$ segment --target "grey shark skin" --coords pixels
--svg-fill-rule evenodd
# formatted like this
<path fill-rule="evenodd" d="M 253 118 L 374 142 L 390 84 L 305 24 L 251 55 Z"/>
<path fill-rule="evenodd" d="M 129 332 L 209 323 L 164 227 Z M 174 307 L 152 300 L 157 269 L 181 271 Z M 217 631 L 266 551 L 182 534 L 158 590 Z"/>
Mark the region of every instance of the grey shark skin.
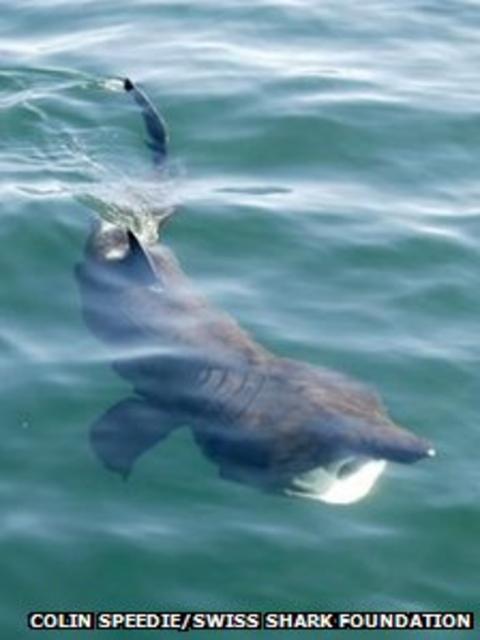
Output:
<path fill-rule="evenodd" d="M 85 319 L 92 332 L 113 349 L 115 356 L 113 368 L 133 385 L 132 395 L 107 411 L 91 428 L 91 442 L 94 450 L 106 467 L 127 477 L 137 459 L 178 427 L 188 426 L 205 455 L 218 466 L 222 477 L 255 484 L 267 489 L 303 493 L 302 484 L 296 481 L 322 468 L 338 479 L 353 474 L 369 461 L 389 461 L 411 463 L 434 453 L 430 443 L 393 423 L 376 394 L 344 375 L 301 362 L 275 356 L 257 343 L 229 316 L 211 306 L 205 298 L 194 290 L 171 251 L 162 243 L 145 247 L 131 231 L 97 223 L 88 240 L 83 262 L 76 269 Z M 160 167 L 165 160 L 167 140 L 164 123 L 144 94 L 127 80 L 124 88 L 131 93 L 141 108 L 156 163 Z"/>

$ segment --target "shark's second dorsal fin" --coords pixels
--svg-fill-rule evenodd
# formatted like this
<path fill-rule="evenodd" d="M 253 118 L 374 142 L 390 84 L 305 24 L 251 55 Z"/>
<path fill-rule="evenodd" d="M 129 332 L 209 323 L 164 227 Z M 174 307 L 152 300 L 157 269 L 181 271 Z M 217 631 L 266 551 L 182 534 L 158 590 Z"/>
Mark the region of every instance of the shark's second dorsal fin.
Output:
<path fill-rule="evenodd" d="M 131 230 L 127 230 L 128 250 L 121 262 L 124 274 L 126 277 L 146 286 L 151 285 L 158 281 L 157 275 L 150 259 L 136 235 Z"/>

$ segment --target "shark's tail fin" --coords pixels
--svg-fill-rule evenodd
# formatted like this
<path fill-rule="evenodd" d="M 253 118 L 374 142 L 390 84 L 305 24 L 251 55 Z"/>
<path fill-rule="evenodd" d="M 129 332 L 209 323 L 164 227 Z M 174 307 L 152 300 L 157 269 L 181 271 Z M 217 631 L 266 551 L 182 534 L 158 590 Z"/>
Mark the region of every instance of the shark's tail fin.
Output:
<path fill-rule="evenodd" d="M 140 106 L 148 136 L 148 145 L 153 153 L 153 160 L 156 167 L 163 169 L 167 156 L 168 136 L 165 122 L 148 98 L 131 80 L 127 78 L 123 82 L 125 91 L 131 93 L 136 103 Z"/>
<path fill-rule="evenodd" d="M 166 124 L 162 117 L 146 95 L 127 77 L 123 82 L 124 90 L 131 94 L 140 108 L 148 137 L 147 143 L 153 155 L 153 162 L 156 169 L 162 171 L 164 170 L 166 166 L 168 147 L 168 136 Z M 155 237 L 160 237 L 164 227 L 176 211 L 176 207 L 172 204 L 160 210 L 160 214 L 155 217 L 157 225 Z"/>

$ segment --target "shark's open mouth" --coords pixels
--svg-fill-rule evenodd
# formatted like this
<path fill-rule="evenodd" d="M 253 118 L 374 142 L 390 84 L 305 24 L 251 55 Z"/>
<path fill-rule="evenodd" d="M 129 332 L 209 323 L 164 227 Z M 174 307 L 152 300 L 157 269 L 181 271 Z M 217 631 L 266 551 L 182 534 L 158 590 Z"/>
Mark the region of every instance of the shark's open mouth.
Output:
<path fill-rule="evenodd" d="M 290 495 L 312 499 L 334 504 L 348 504 L 358 501 L 366 496 L 370 491 L 386 466 L 386 460 L 375 460 L 364 458 L 354 458 L 326 467 L 320 467 L 295 477 L 291 485 L 285 492 Z"/>

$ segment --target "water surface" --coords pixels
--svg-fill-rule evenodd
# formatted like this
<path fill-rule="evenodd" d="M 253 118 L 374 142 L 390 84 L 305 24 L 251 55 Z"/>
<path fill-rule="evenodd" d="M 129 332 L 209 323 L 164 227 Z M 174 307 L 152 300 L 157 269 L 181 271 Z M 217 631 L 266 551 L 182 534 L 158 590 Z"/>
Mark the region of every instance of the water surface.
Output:
<path fill-rule="evenodd" d="M 2 202 L 0 316 L 3 436 L 0 471 L 2 581 L 0 607 L 2 638 L 25 638 L 24 614 L 30 610 L 202 610 L 477 610 L 480 533 L 478 435 L 479 350 L 478 327 L 480 90 L 477 3 L 472 1 L 374 2 L 292 0 L 208 2 L 87 2 L 3 0 L 0 30 L 0 193 Z M 377 388 L 397 421 L 435 442 L 439 457 L 410 467 L 391 466 L 368 499 L 346 509 L 268 495 L 218 478 L 214 467 L 201 456 L 188 432 L 179 431 L 143 459 L 127 484 L 101 467 L 88 446 L 88 424 L 129 390 L 110 368 L 108 350 L 97 342 L 83 323 L 72 269 L 82 255 L 93 207 L 107 216 L 144 215 L 157 203 L 177 202 L 179 213 L 165 237 L 196 285 L 276 353 L 331 367 L 357 377 Z M 171 134 L 171 175 L 168 183 L 156 184 L 138 113 L 126 95 L 112 89 L 111 79 L 127 75 L 139 82 L 165 115 Z M 469 635 L 436 631 L 436 639 Z"/>

